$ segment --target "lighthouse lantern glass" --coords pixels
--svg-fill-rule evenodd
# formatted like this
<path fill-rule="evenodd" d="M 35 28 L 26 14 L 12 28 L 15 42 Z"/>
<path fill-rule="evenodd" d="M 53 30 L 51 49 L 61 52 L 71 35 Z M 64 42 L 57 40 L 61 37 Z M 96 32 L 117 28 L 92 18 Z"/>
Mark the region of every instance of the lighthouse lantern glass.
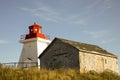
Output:
<path fill-rule="evenodd" d="M 39 33 L 42 33 L 42 30 L 40 28 Z"/>

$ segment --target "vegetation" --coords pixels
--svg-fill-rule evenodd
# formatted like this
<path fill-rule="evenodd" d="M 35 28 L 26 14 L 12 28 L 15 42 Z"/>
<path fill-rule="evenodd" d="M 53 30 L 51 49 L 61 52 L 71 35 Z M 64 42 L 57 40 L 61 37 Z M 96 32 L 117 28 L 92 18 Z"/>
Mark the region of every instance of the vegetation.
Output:
<path fill-rule="evenodd" d="M 43 69 L 33 68 L 27 69 L 21 70 L 23 69 L 14 68 L 4 67 L 0 66 L 0 80 L 120 80 L 120 75 L 114 73 L 109 71 L 105 71 L 101 73 L 97 73 L 93 71 L 91 71 L 87 73 L 79 73 L 79 70 L 69 69 L 64 69 L 60 68 L 62 69 L 50 70 Z"/>

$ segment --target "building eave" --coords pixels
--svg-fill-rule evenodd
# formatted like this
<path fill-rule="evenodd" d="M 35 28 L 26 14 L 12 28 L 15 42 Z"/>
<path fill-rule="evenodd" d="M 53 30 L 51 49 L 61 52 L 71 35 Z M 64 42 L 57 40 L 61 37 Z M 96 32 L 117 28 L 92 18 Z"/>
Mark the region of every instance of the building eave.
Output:
<path fill-rule="evenodd" d="M 45 42 L 52 43 L 50 42 L 52 41 L 41 38 L 37 37 L 39 38 L 33 38 L 29 39 L 19 40 L 20 43 L 25 43 L 35 41 L 41 41 L 47 43 Z"/>
<path fill-rule="evenodd" d="M 86 53 L 98 55 L 110 57 L 118 59 L 118 56 L 111 54 L 113 55 L 108 54 L 104 54 L 99 52 L 92 51 L 88 51 L 81 49 L 78 50 L 81 52 L 85 52 Z"/>

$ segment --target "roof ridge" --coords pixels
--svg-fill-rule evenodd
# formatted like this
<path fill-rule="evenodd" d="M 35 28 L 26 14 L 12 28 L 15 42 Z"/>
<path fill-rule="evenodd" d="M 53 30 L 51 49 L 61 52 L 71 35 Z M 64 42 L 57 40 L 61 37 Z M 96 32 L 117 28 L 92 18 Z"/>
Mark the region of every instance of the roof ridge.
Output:
<path fill-rule="evenodd" d="M 98 47 L 102 49 L 104 48 L 102 48 L 97 45 L 87 43 L 83 42 L 80 42 L 72 40 L 65 39 L 56 37 L 56 39 L 60 39 L 61 40 L 73 42 L 81 44 L 89 45 Z"/>
<path fill-rule="evenodd" d="M 109 54 L 110 55 L 117 56 L 113 54 L 102 48 L 97 45 L 90 44 L 86 43 L 79 42 L 66 39 L 56 37 L 56 39 L 62 40 L 61 41 L 69 44 L 77 48 L 77 49 L 81 49 L 90 51 L 94 51 L 99 52 L 105 54 Z"/>

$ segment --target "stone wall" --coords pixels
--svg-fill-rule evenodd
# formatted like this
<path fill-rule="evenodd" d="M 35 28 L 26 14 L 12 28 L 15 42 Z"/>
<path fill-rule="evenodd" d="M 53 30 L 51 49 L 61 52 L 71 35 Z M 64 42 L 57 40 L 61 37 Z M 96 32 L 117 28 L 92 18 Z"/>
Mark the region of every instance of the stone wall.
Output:
<path fill-rule="evenodd" d="M 118 63 L 117 58 L 112 57 L 108 56 L 100 55 L 94 53 L 93 55 L 93 53 L 83 52 L 79 52 L 79 55 L 80 59 L 79 57 L 80 65 L 80 71 L 83 72 L 87 72 L 92 70 L 97 72 L 101 72 L 105 70 L 111 70 L 115 72 L 118 72 Z"/>
<path fill-rule="evenodd" d="M 53 42 L 52 45 L 51 45 L 46 49 L 48 50 L 45 50 L 40 58 L 41 67 L 52 68 L 57 68 L 61 67 L 68 68 L 75 68 L 79 69 L 79 53 L 78 49 L 75 48 L 65 43 L 60 41 L 61 40 L 57 40 Z"/>

